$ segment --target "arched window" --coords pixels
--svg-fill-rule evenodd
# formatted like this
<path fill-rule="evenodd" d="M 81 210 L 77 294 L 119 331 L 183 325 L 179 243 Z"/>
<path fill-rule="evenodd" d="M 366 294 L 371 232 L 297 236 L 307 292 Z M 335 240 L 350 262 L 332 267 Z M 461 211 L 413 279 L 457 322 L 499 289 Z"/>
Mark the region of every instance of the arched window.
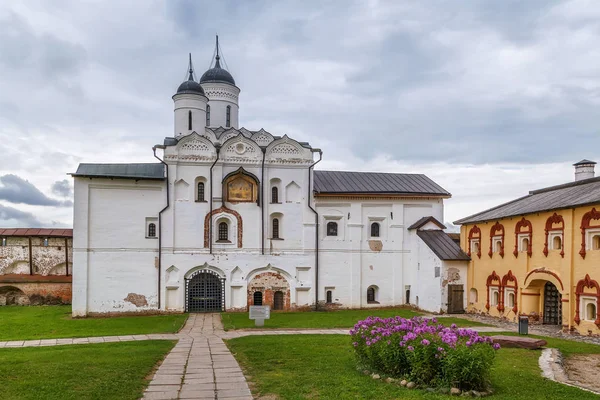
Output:
<path fill-rule="evenodd" d="M 469 298 L 469 302 L 473 304 L 478 302 L 478 294 L 477 289 L 473 288 L 470 289 Z"/>
<path fill-rule="evenodd" d="M 43 243 L 43 244 L 46 248 L 49 244 L 49 242 L 48 238 L 44 238 Z"/>
<path fill-rule="evenodd" d="M 553 250 L 558 250 L 562 249 L 562 240 L 560 236 L 555 236 L 553 240 Z"/>
<path fill-rule="evenodd" d="M 376 222 L 375 222 L 371 224 L 371 237 L 379 237 L 380 235 L 380 224 Z"/>
<path fill-rule="evenodd" d="M 2 246 L 3 247 L 7 245 L 7 239 L 5 237 L 1 237 L 3 238 L 0 238 L 0 246 Z"/>
<path fill-rule="evenodd" d="M 228 241 L 228 224 L 225 222 L 220 222 L 218 228 L 218 234 L 219 241 Z"/>
<path fill-rule="evenodd" d="M 226 127 L 230 127 L 231 111 L 231 106 L 227 106 L 226 111 Z"/>
<path fill-rule="evenodd" d="M 499 303 L 499 292 L 494 290 L 492 300 L 492 304 L 493 306 L 497 306 Z"/>
<path fill-rule="evenodd" d="M 272 238 L 274 239 L 278 239 L 280 238 L 279 233 L 279 219 L 277 218 L 273 218 L 272 225 Z"/>
<path fill-rule="evenodd" d="M 507 306 L 511 308 L 513 308 L 515 304 L 515 294 L 513 293 L 509 293 L 508 298 L 508 302 Z"/>
<path fill-rule="evenodd" d="M 375 303 L 376 301 L 376 291 L 374 287 L 369 287 L 367 290 L 367 303 Z"/>
<path fill-rule="evenodd" d="M 331 290 L 327 290 L 326 293 L 326 302 L 327 304 L 331 304 L 332 302 L 332 292 Z"/>
<path fill-rule="evenodd" d="M 600 250 L 600 235 L 594 235 L 592 239 L 592 249 L 595 250 Z"/>
<path fill-rule="evenodd" d="M 197 201 L 201 202 L 205 200 L 205 195 L 204 191 L 205 189 L 204 182 L 198 182 L 197 187 Z"/>
<path fill-rule="evenodd" d="M 192 130 L 192 111 L 190 111 L 192 110 L 188 111 L 188 130 Z"/>
<path fill-rule="evenodd" d="M 206 126 L 209 127 L 210 127 L 210 105 L 207 105 L 206 112 Z"/>
<path fill-rule="evenodd" d="M 271 203 L 279 203 L 278 194 L 278 188 L 274 186 L 273 188 L 272 186 L 272 191 L 271 196 L 272 194 Z"/>
<path fill-rule="evenodd" d="M 148 237 L 156 237 L 156 226 L 154 223 L 150 223 L 148 226 Z"/>
<path fill-rule="evenodd" d="M 253 301 L 254 305 L 258 306 L 262 306 L 263 304 L 263 296 L 262 292 L 258 291 L 253 294 Z"/>
<path fill-rule="evenodd" d="M 499 239 L 497 242 L 496 240 L 495 247 L 495 252 L 500 253 L 502 249 L 502 243 Z"/>
<path fill-rule="evenodd" d="M 277 291 L 274 293 L 273 304 L 273 309 L 276 310 L 283 310 L 284 308 L 284 296 L 282 291 Z"/>
<path fill-rule="evenodd" d="M 338 226 L 336 222 L 331 221 L 327 223 L 327 229 L 326 234 L 327 232 L 327 236 L 337 236 L 338 232 Z"/>
<path fill-rule="evenodd" d="M 590 303 L 587 304 L 586 309 L 586 320 L 595 321 L 596 319 L 596 305 L 590 302 Z"/>
<path fill-rule="evenodd" d="M 479 241 L 473 241 L 472 244 L 472 249 L 471 253 L 474 254 L 478 254 L 479 252 Z"/>
<path fill-rule="evenodd" d="M 527 252 L 529 248 L 529 239 L 527 238 L 523 238 L 522 240 L 521 247 L 521 251 L 523 252 Z"/>

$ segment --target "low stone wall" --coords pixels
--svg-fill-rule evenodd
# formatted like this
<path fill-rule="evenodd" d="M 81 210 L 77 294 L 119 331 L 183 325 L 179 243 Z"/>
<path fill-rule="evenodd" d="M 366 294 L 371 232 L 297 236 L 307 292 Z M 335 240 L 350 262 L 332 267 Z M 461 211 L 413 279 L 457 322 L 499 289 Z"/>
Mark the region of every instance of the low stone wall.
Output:
<path fill-rule="evenodd" d="M 56 304 L 71 304 L 72 294 L 72 276 L 49 276 L 16 274 L 9 275 L 0 275 L 0 306 L 5 305 L 33 305 Z"/>

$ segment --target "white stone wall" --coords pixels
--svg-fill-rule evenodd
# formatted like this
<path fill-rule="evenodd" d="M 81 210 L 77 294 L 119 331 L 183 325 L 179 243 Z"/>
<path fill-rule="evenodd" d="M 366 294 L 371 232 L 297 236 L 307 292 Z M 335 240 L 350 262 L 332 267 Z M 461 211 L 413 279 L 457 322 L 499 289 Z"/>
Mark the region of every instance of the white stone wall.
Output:
<path fill-rule="evenodd" d="M 226 110 L 227 106 L 231 106 L 230 127 L 238 129 L 239 125 L 239 108 L 238 104 L 240 89 L 235 86 L 225 83 L 210 82 L 201 84 L 209 100 L 210 110 L 210 127 L 227 127 L 226 122 Z"/>

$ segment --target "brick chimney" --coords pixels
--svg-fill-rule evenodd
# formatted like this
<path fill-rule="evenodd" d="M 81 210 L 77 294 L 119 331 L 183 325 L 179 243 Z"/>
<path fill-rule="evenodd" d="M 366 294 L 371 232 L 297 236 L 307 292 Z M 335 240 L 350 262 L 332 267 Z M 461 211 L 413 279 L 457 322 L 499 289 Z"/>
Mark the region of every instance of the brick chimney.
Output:
<path fill-rule="evenodd" d="M 595 174 L 594 169 L 596 162 L 584 159 L 574 164 L 575 170 L 575 181 L 579 181 L 587 179 L 594 178 Z"/>

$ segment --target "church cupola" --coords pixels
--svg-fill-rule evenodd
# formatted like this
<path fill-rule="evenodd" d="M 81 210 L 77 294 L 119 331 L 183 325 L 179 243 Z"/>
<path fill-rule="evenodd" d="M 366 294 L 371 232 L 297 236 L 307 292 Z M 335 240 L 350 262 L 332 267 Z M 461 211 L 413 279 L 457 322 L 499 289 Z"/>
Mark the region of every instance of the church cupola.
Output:
<path fill-rule="evenodd" d="M 217 35 L 216 42 L 214 65 L 211 61 L 211 67 L 204 73 L 200 79 L 200 84 L 209 100 L 206 115 L 206 125 L 209 127 L 239 128 L 238 120 L 239 110 L 238 102 L 240 90 L 235 84 L 235 81 L 231 73 L 221 66 L 221 52 Z"/>
<path fill-rule="evenodd" d="M 176 93 L 173 97 L 174 105 L 174 132 L 175 136 L 185 135 L 195 131 L 202 132 L 206 126 L 207 118 L 207 106 L 208 100 L 202 87 L 194 78 L 194 71 L 191 57 L 191 53 L 189 57 L 188 75 L 188 79 L 179 86 Z"/>

